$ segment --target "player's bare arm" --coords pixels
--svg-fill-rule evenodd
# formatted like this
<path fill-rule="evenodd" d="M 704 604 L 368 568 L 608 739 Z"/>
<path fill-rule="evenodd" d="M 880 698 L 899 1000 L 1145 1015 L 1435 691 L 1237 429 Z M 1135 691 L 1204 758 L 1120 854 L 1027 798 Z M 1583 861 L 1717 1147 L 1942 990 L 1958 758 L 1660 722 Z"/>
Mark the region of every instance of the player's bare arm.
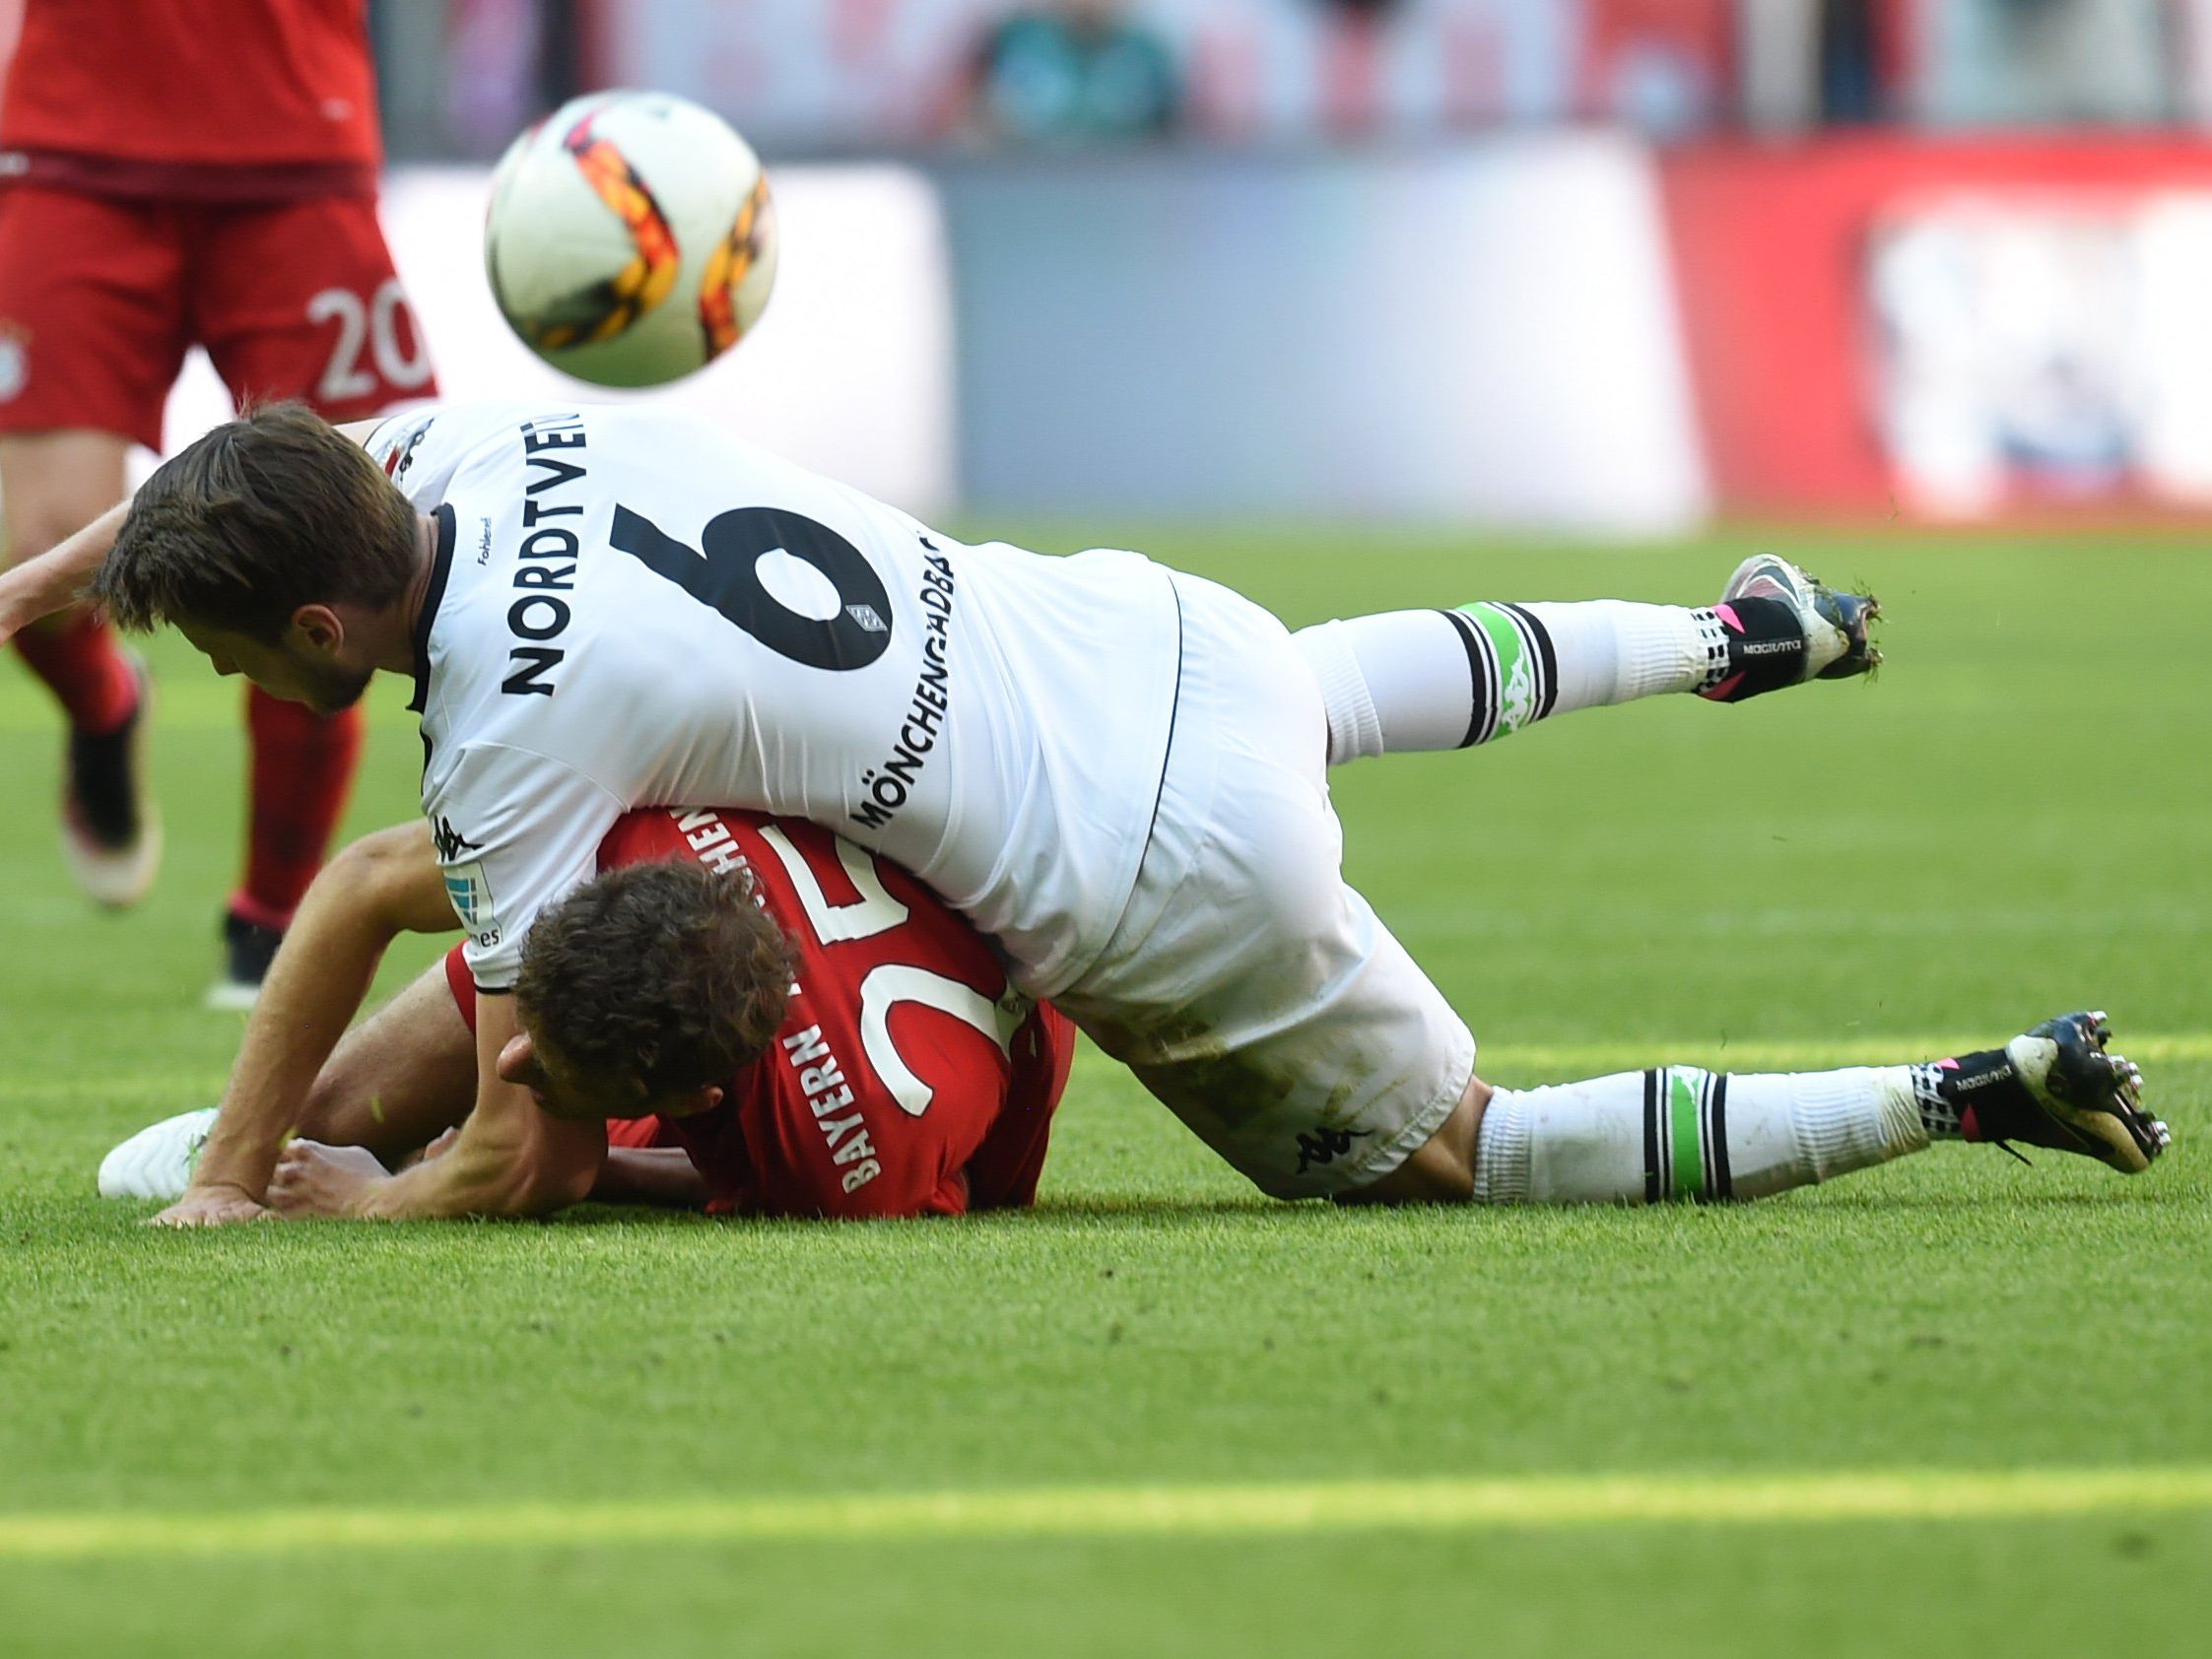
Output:
<path fill-rule="evenodd" d="M 439 962 L 347 1035 L 318 1078 L 298 1137 L 288 1142 L 270 1186 L 270 1203 L 283 1215 L 352 1216 L 371 1186 L 412 1161 L 441 1157 L 455 1145 L 476 1092 L 475 1037 L 455 1001 L 445 962 Z M 711 1193 L 688 1154 L 679 1148 L 612 1145 L 590 1198 L 602 1203 L 649 1205 L 696 1211 L 706 1208 Z"/>
<path fill-rule="evenodd" d="M 266 1205 L 284 1215 L 349 1215 L 371 1184 L 414 1160 L 439 1157 L 455 1143 L 476 1092 L 475 1037 L 450 989 L 446 962 L 435 963 L 370 1017 L 350 1029 L 319 1073 L 266 1190 Z M 166 1185 L 173 1167 L 176 1195 L 202 1157 L 217 1113 L 188 1112 L 155 1125 L 121 1145 L 101 1166 L 102 1192 L 154 1195 Z M 614 1146 L 590 1196 L 600 1202 L 704 1210 L 712 1195 L 686 1152 L 675 1148 Z M 409 931 L 447 932 L 455 925 L 426 905 Z M 382 835 L 386 844 L 419 841 L 420 830 L 407 826 Z M 429 847 L 413 848 L 434 889 L 438 886 Z M 238 1219 L 258 1218 L 264 1207 L 255 1202 Z"/>
<path fill-rule="evenodd" d="M 706 1186 L 688 1154 L 679 1148 L 610 1147 L 598 1180 L 590 1195 L 597 1202 L 686 1210 L 704 1209 L 708 1196 Z"/>
<path fill-rule="evenodd" d="M 0 571 L 0 645 L 23 629 L 75 603 L 95 576 L 120 531 L 131 504 L 127 498 L 42 554 Z"/>
<path fill-rule="evenodd" d="M 514 996 L 527 1037 L 502 1049 L 502 1071 L 555 1116 L 621 1117 L 652 1127 L 650 1141 L 614 1132 L 591 1199 L 731 1212 L 858 1218 L 948 1214 L 1030 1203 L 1070 1053 L 1066 1024 L 1038 1009 L 1014 1030 L 1001 1030 L 1003 974 L 984 943 L 909 878 L 803 825 L 759 823 L 753 815 L 672 811 L 630 814 L 598 849 L 604 872 L 535 935 Z M 409 1155 L 441 1156 L 456 1143 L 477 1092 L 477 989 L 456 950 L 348 1033 L 321 1073 L 268 1190 L 283 1215 L 356 1216 Z M 216 1113 L 190 1110 L 147 1127 L 101 1161 L 101 1190 L 111 1197 L 159 1197 L 182 1190 Z M 866 1011 L 888 981 L 938 1012 L 924 1075 L 909 1070 L 888 1020 L 871 1029 Z M 649 1070 L 632 1066 L 625 1016 L 603 1029 L 596 1012 L 633 1006 L 689 1011 Z M 681 935 L 691 942 L 681 959 L 736 966 L 696 983 L 677 962 L 625 969 L 635 953 Z M 820 886 L 842 875 L 862 891 L 858 902 L 824 910 Z M 776 1033 L 797 1039 L 795 1064 L 755 1066 Z M 457 1201 L 475 1211 L 527 1207 L 494 1192 Z M 674 1125 L 718 1110 L 721 1123 L 688 1135 Z M 927 1090 L 926 1117 L 912 1113 L 915 1088 Z M 548 1054 L 539 1038 L 567 1036 Z"/>
<path fill-rule="evenodd" d="M 361 1007 L 384 952 L 401 932 L 448 932 L 454 924 L 425 825 L 412 823 L 366 837 L 339 855 L 310 888 L 251 1018 L 214 1128 L 190 1188 L 182 1199 L 154 1219 L 158 1225 L 211 1225 L 256 1218 L 264 1213 L 269 1181 L 286 1139 L 302 1121 L 318 1075 Z"/>
<path fill-rule="evenodd" d="M 541 1111 L 530 1090 L 507 1080 L 516 1054 L 526 1052 L 512 995 L 479 993 L 477 1012 L 478 1094 L 475 1108 L 448 1152 L 384 1180 L 368 1183 L 343 1213 L 370 1220 L 427 1219 L 472 1216 L 512 1217 L 546 1214 L 589 1197 L 607 1151 L 603 1119 L 561 1120 Z"/>
<path fill-rule="evenodd" d="M 382 1163 L 367 1148 L 347 1145 L 335 1146 L 298 1140 L 287 1145 L 269 1186 L 270 1207 L 285 1218 L 341 1217 L 356 1214 L 371 1192 L 390 1178 Z"/>

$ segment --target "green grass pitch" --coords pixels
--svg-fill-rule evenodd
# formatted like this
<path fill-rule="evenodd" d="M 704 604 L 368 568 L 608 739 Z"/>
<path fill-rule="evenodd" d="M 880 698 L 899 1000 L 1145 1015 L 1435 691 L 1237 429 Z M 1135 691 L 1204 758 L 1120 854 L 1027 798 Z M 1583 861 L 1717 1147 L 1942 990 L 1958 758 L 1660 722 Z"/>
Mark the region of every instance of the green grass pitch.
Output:
<path fill-rule="evenodd" d="M 1823 573 L 1873 583 L 1889 607 L 1884 676 L 1723 710 L 1681 699 L 1575 716 L 1485 752 L 1371 763 L 1339 776 L 1351 873 L 1472 1021 L 1494 1081 L 1532 1082 L 1673 1059 L 1752 1068 L 1926 1055 L 2084 1004 L 2111 1008 L 2178 1142 L 2149 1177 L 1954 1147 L 1769 1205 L 1644 1212 L 1349 1214 L 1259 1201 L 1095 1053 L 1079 1064 L 1035 1216 L 845 1229 L 579 1212 L 547 1226 L 302 1227 L 172 1236 L 91 1195 L 99 1154 L 145 1120 L 215 1097 L 239 1023 L 198 1011 L 240 813 L 236 692 L 165 640 L 154 767 L 171 848 L 158 896 L 128 917 L 89 914 L 52 850 L 53 723 L 26 675 L 0 676 L 0 1643 L 7 1651 L 268 1654 L 399 1651 L 1184 1654 L 2204 1652 L 2212 1526 L 2212 765 L 2211 565 L 2182 541 L 1928 539 L 1895 531 L 1794 540 Z M 1486 597 L 1707 597 L 1752 541 L 1603 551 L 1307 531 L 1142 539 L 1126 538 L 1251 591 L 1291 619 Z M 354 830 L 412 811 L 418 754 L 397 684 L 383 685 Z M 428 944 L 395 956 L 385 985 L 430 960 Z"/>

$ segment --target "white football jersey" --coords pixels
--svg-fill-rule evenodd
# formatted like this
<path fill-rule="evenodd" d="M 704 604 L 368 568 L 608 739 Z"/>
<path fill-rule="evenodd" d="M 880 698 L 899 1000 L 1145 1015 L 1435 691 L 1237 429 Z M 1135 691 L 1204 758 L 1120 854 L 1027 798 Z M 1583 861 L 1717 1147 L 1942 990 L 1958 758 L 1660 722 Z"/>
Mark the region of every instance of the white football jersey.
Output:
<path fill-rule="evenodd" d="M 1131 552 L 1047 558 L 1000 544 L 964 546 L 854 491 L 765 453 L 691 416 L 647 407 L 453 405 L 397 416 L 372 430 L 368 449 L 437 527 L 437 557 L 418 627 L 416 701 L 426 753 L 422 798 L 480 985 L 511 987 L 525 935 L 542 911 L 593 873 L 597 845 L 620 814 L 638 805 L 712 804 L 807 819 L 902 863 L 1002 945 L 1021 989 L 1049 997 L 1082 972 L 1112 931 L 1133 886 L 1159 794 L 1177 687 L 1180 630 L 1174 586 L 1167 569 Z"/>

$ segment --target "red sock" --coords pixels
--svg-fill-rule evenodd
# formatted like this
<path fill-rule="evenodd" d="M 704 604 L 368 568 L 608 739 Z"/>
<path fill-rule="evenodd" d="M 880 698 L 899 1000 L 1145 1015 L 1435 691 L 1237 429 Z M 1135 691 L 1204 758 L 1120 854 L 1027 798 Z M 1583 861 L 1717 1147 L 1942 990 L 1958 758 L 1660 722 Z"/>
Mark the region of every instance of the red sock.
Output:
<path fill-rule="evenodd" d="M 27 628 L 16 638 L 25 663 L 55 695 L 75 728 L 101 734 L 118 728 L 138 704 L 139 685 L 136 673 L 106 623 L 93 613 L 78 611 Z"/>
<path fill-rule="evenodd" d="M 254 688 L 247 695 L 247 724 L 252 748 L 247 862 L 243 886 L 231 901 L 231 910 L 256 925 L 283 930 L 319 868 L 346 805 L 363 741 L 364 719 L 358 707 L 330 717 L 318 716 L 302 705 L 278 699 Z"/>

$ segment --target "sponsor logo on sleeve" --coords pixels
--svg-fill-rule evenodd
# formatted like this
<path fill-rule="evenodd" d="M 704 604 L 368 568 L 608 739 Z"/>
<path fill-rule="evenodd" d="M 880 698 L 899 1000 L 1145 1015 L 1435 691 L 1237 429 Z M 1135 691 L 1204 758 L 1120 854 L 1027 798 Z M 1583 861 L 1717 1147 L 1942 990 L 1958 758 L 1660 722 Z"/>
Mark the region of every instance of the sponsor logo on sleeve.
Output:
<path fill-rule="evenodd" d="M 453 910 L 474 943 L 481 948 L 490 948 L 500 943 L 502 935 L 489 883 L 481 863 L 472 862 L 445 867 L 443 871 L 444 886 Z"/>
<path fill-rule="evenodd" d="M 463 855 L 483 849 L 460 833 L 447 816 L 440 815 L 432 822 L 434 846 L 441 866 L 444 885 L 451 907 L 475 945 L 487 949 L 500 944 L 502 934 L 491 888 L 482 861 L 466 859 Z"/>
<path fill-rule="evenodd" d="M 30 377 L 30 330 L 11 320 L 0 323 L 0 402 L 11 401 L 22 393 Z"/>

